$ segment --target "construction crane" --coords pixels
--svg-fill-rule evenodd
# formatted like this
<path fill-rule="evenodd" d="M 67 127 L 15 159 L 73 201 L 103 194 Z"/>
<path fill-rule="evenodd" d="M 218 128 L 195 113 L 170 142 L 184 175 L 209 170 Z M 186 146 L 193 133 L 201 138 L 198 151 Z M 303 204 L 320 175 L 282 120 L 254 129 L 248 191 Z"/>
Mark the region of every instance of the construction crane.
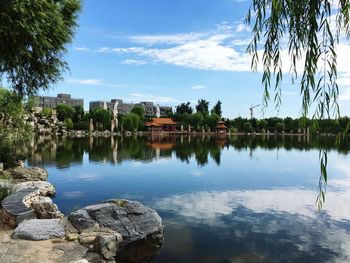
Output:
<path fill-rule="evenodd" d="M 253 119 L 254 115 L 253 117 L 253 112 L 254 108 L 261 106 L 260 105 L 260 104 L 253 106 L 253 103 L 250 108 L 249 107 L 251 119 Z"/>

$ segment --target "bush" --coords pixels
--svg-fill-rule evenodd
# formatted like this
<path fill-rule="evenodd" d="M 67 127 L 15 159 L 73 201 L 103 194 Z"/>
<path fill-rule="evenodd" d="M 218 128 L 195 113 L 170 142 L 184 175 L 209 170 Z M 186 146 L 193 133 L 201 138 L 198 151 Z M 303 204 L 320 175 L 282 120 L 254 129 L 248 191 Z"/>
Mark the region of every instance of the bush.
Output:
<path fill-rule="evenodd" d="M 250 122 L 246 122 L 243 124 L 243 128 L 244 132 L 248 132 L 246 133 L 251 132 L 253 131 L 253 127 L 251 123 Z"/>
<path fill-rule="evenodd" d="M 74 130 L 88 130 L 89 128 L 89 123 L 85 121 L 79 121 L 81 122 L 74 123 Z"/>
<path fill-rule="evenodd" d="M 44 108 L 42 112 L 42 115 L 47 118 L 50 118 L 52 114 L 52 109 L 48 108 Z"/>
<path fill-rule="evenodd" d="M 63 121 L 65 121 L 67 119 L 72 119 L 75 111 L 73 107 L 65 104 L 58 104 L 56 108 L 57 112 L 57 116 L 58 120 Z"/>
<path fill-rule="evenodd" d="M 4 199 L 8 196 L 13 192 L 13 186 L 9 183 L 5 183 L 4 185 L 0 185 L 0 206 L 1 208 L 1 203 L 3 199 Z"/>
<path fill-rule="evenodd" d="M 67 129 L 72 130 L 74 126 L 72 119 L 68 118 L 69 119 L 66 119 L 64 123 L 67 128 Z"/>

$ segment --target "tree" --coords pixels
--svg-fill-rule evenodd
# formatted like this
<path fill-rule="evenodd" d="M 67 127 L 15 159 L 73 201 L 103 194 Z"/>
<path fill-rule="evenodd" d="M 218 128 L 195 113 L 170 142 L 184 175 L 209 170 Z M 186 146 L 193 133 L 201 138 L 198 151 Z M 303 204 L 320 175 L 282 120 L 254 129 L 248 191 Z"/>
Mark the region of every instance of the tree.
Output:
<path fill-rule="evenodd" d="M 193 110 L 191 106 L 190 102 L 186 102 L 188 103 L 182 103 L 176 107 L 176 115 L 181 115 L 186 113 L 188 114 L 192 114 Z"/>
<path fill-rule="evenodd" d="M 243 131 L 247 133 L 252 132 L 253 130 L 253 128 L 252 124 L 248 121 L 244 123 L 243 126 Z"/>
<path fill-rule="evenodd" d="M 66 45 L 72 41 L 77 24 L 77 15 L 80 9 L 80 0 L 16 0 L 10 1 L 4 0 L 0 0 L 0 78 L 4 76 L 12 88 L 21 96 L 34 94 L 40 89 L 48 89 L 52 83 L 56 83 L 62 79 L 62 71 L 67 70 L 67 64 L 64 60 L 63 57 L 66 52 Z"/>
<path fill-rule="evenodd" d="M 28 141 L 29 133 L 25 132 L 29 130 L 24 121 L 23 115 L 24 113 L 24 107 L 23 102 L 19 96 L 15 93 L 4 88 L 0 88 L 0 162 L 4 163 L 4 167 L 7 168 L 17 165 L 19 160 L 23 160 L 25 156 L 23 149 L 23 145 Z"/>
<path fill-rule="evenodd" d="M 74 114 L 74 108 L 72 106 L 65 104 L 60 104 L 56 106 L 57 116 L 58 120 L 63 121 L 65 121 L 67 119 L 72 119 Z"/>
<path fill-rule="evenodd" d="M 78 105 L 73 107 L 74 109 L 73 119 L 72 119 L 74 123 L 76 123 L 82 121 L 84 114 L 84 110 L 82 106 L 80 105 Z"/>
<path fill-rule="evenodd" d="M 196 106 L 196 111 L 198 112 L 202 112 L 200 113 L 204 114 L 208 115 L 209 113 L 209 101 L 207 101 L 203 99 L 199 100 L 198 101 L 198 102 Z"/>
<path fill-rule="evenodd" d="M 212 130 L 210 131 L 214 131 L 217 124 L 220 119 L 220 116 L 214 112 L 212 112 L 210 116 L 205 119 L 207 126 Z"/>
<path fill-rule="evenodd" d="M 195 113 L 196 114 L 191 115 L 191 125 L 198 131 L 200 131 L 203 124 L 204 118 L 203 119 L 203 114 L 199 111 Z"/>
<path fill-rule="evenodd" d="M 139 126 L 141 121 L 139 116 L 138 115 L 134 113 L 130 113 L 123 116 L 122 121 L 123 128 L 128 131 L 131 131 L 136 132 Z"/>
<path fill-rule="evenodd" d="M 221 104 L 223 103 L 219 100 L 215 105 L 212 110 L 211 112 L 216 114 L 221 117 L 222 113 Z"/>
<path fill-rule="evenodd" d="M 140 120 L 144 120 L 145 111 L 144 107 L 140 105 L 137 105 L 133 107 L 131 111 L 131 113 L 133 113 L 139 116 Z"/>
<path fill-rule="evenodd" d="M 300 89 L 303 97 L 302 104 L 303 116 L 307 115 L 312 101 L 316 102 L 317 106 L 313 115 L 313 119 L 322 119 L 333 114 L 339 118 L 339 108 L 337 103 L 339 92 L 337 84 L 337 58 L 336 47 L 342 34 L 348 37 L 350 36 L 350 7 L 349 0 L 335 1 L 338 5 L 334 8 L 333 1 L 329 0 L 320 1 L 316 0 L 310 1 L 253 0 L 247 18 L 248 24 L 253 24 L 253 38 L 246 50 L 252 55 L 252 66 L 256 71 L 259 59 L 260 41 L 265 41 L 262 56 L 263 71 L 262 82 L 264 86 L 264 100 L 266 105 L 270 97 L 270 86 L 274 85 L 276 107 L 281 105 L 282 62 L 282 53 L 284 49 L 291 58 L 291 64 L 290 71 L 292 75 L 292 81 L 296 80 L 298 63 L 303 65 L 300 83 Z M 331 25 L 333 17 L 336 21 Z"/>
<path fill-rule="evenodd" d="M 101 130 L 108 130 L 110 129 L 111 119 L 112 117 L 111 112 L 100 107 L 94 109 L 91 115 L 95 124 L 96 129 Z"/>

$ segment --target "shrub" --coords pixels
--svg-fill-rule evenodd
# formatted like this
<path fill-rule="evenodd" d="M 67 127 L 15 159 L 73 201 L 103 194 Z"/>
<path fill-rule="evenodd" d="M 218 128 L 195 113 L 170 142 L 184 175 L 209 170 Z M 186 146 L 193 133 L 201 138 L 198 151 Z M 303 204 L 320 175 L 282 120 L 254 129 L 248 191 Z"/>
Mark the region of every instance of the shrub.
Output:
<path fill-rule="evenodd" d="M 48 108 L 44 108 L 42 112 L 42 115 L 46 117 L 46 118 L 50 118 L 52 114 L 52 109 Z"/>
<path fill-rule="evenodd" d="M 74 123 L 74 130 L 88 130 L 89 128 L 89 123 L 86 121 L 79 121 L 81 122 Z"/>
<path fill-rule="evenodd" d="M 69 119 L 66 119 L 64 123 L 65 123 L 65 126 L 68 127 L 66 128 L 70 130 L 73 129 L 74 125 L 72 119 L 68 118 Z"/>
<path fill-rule="evenodd" d="M 9 183 L 5 183 L 4 185 L 0 185 L 0 207 L 1 205 L 2 200 L 6 198 L 8 196 L 13 192 L 13 186 Z"/>
<path fill-rule="evenodd" d="M 253 131 L 253 127 L 251 123 L 250 122 L 246 122 L 243 124 L 243 128 L 244 132 L 248 132 L 246 133 L 251 132 Z"/>

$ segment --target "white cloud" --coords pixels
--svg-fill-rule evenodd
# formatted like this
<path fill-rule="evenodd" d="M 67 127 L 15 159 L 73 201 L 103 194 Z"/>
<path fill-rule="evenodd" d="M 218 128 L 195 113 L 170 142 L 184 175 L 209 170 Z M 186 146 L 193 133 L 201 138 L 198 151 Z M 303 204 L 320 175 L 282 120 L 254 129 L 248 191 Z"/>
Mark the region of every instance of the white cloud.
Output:
<path fill-rule="evenodd" d="M 236 28 L 236 32 L 245 32 L 243 31 L 247 32 L 251 32 L 251 28 L 245 23 L 239 23 Z"/>
<path fill-rule="evenodd" d="M 132 42 L 149 45 L 160 44 L 170 44 L 168 45 L 175 44 L 182 44 L 200 39 L 203 35 L 199 33 L 185 33 L 183 34 L 175 34 L 155 35 L 146 35 L 130 36 L 129 38 Z"/>
<path fill-rule="evenodd" d="M 206 89 L 206 86 L 202 85 L 195 85 L 190 88 L 194 90 L 199 90 Z"/>
<path fill-rule="evenodd" d="M 90 85 L 101 85 L 103 84 L 102 80 L 98 79 L 77 79 L 71 78 L 65 81 L 68 83 L 73 84 Z"/>
<path fill-rule="evenodd" d="M 180 101 L 172 97 L 160 96 L 158 96 L 150 94 L 132 93 L 128 94 L 132 97 L 127 98 L 123 98 L 123 100 L 128 101 L 136 102 L 147 101 L 151 101 L 157 103 L 179 103 Z"/>
<path fill-rule="evenodd" d="M 129 65 L 142 65 L 147 64 L 147 62 L 142 60 L 141 60 L 127 59 L 129 60 L 125 60 L 121 62 L 122 64 Z"/>
<path fill-rule="evenodd" d="M 70 78 L 65 81 L 65 82 L 69 84 L 87 85 L 100 86 L 113 87 L 117 88 L 124 87 L 129 87 L 129 85 L 123 84 L 119 84 L 107 83 L 100 79 L 82 79 Z"/>
<path fill-rule="evenodd" d="M 226 21 L 224 21 L 216 25 L 216 28 L 221 31 L 231 31 L 233 29 L 233 25 Z"/>
<path fill-rule="evenodd" d="M 77 51 L 87 52 L 91 51 L 91 49 L 84 47 L 75 47 L 73 48 Z"/>

